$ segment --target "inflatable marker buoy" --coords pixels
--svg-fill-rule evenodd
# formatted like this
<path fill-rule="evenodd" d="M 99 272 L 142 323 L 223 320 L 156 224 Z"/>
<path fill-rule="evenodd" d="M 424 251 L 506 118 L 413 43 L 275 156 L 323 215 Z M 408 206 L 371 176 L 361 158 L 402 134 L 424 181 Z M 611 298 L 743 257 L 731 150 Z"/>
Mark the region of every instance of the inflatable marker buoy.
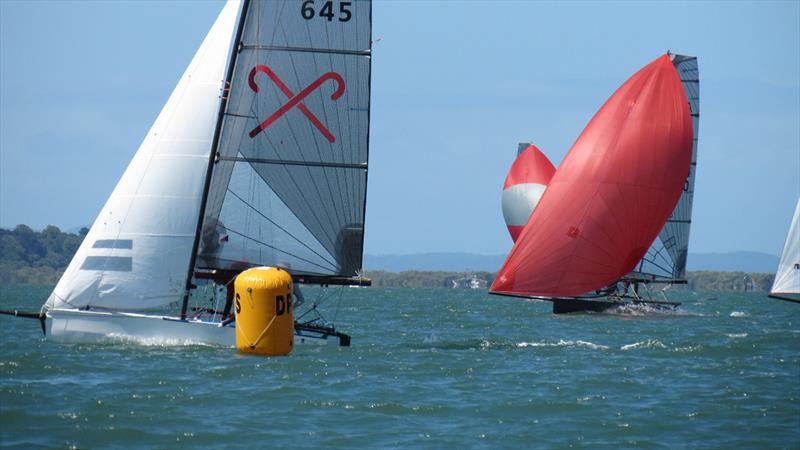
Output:
<path fill-rule="evenodd" d="M 289 273 L 282 269 L 271 267 L 258 267 L 249 269 L 238 275 L 234 283 L 235 292 L 234 305 L 236 320 L 236 347 L 240 352 L 270 356 L 288 355 L 293 349 L 294 327 L 292 297 L 293 281 Z"/>
<path fill-rule="evenodd" d="M 504 183 L 502 197 L 502 208 L 505 221 L 512 238 L 515 242 L 522 231 L 544 192 L 556 169 L 546 156 L 534 145 L 520 142 L 518 155 L 509 171 Z"/>

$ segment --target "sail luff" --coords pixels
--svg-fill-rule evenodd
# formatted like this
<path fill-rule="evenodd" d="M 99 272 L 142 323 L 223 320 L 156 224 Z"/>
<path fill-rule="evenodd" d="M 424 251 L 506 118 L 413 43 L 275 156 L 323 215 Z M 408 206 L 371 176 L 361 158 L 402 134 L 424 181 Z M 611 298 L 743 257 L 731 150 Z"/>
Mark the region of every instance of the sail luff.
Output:
<path fill-rule="evenodd" d="M 367 80 L 367 115 L 366 138 L 366 147 L 365 151 L 366 157 L 366 161 L 369 161 L 370 124 L 371 116 L 371 82 L 372 56 L 372 40 L 371 36 L 372 12 L 372 8 L 370 8 L 369 18 L 370 28 L 370 34 L 367 39 L 368 43 L 368 52 L 367 59 L 368 63 Z M 367 199 L 368 179 L 369 171 L 365 170 L 364 175 L 362 213 L 363 214 L 362 225 L 362 232 L 366 227 L 366 213 Z M 361 234 L 360 248 L 363 249 L 358 253 L 357 274 L 360 276 L 363 271 L 363 252 L 365 236 L 364 231 Z"/>
<path fill-rule="evenodd" d="M 771 297 L 795 301 L 800 300 L 800 199 L 798 199 L 792 221 L 789 229 L 776 273 L 774 282 L 770 292 Z"/>
<path fill-rule="evenodd" d="M 214 164 L 218 149 L 223 116 L 227 105 L 227 91 L 229 90 L 241 39 L 242 29 L 247 13 L 250 0 L 243 0 L 239 12 L 237 24 L 234 34 L 235 36 L 231 44 L 231 49 L 227 64 L 226 73 L 220 91 L 220 102 L 212 140 L 212 146 L 209 153 L 208 162 L 204 180 L 204 184 L 190 259 L 187 270 L 186 283 L 180 317 L 185 320 L 187 313 L 190 294 L 202 229 Z"/>

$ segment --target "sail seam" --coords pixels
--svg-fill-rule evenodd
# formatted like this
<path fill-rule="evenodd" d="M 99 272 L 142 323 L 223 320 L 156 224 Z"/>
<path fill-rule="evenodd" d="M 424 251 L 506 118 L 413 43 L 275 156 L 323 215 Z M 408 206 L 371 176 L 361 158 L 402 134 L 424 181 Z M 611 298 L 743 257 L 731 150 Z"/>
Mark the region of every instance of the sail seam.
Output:
<path fill-rule="evenodd" d="M 280 51 L 317 53 L 328 54 L 336 54 L 358 56 L 370 56 L 372 51 L 366 50 L 356 50 L 334 49 L 323 49 L 307 47 L 276 46 L 266 45 L 242 45 L 243 49 L 260 51 L 258 50 Z"/>

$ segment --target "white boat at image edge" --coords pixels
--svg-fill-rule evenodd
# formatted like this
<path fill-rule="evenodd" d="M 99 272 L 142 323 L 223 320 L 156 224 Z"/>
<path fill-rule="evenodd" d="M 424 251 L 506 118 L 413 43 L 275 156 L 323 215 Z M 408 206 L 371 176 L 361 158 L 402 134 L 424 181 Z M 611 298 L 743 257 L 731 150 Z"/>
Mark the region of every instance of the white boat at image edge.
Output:
<path fill-rule="evenodd" d="M 772 287 L 768 297 L 793 302 L 800 303 L 800 199 L 798 199 L 795 210 Z"/>
<path fill-rule="evenodd" d="M 362 262 L 367 179 L 371 64 L 371 1 L 305 2 L 282 0 L 228 0 L 39 315 L 50 339 L 68 342 L 120 340 L 151 341 L 167 344 L 193 343 L 234 346 L 235 330 L 228 288 L 237 274 L 250 267 L 273 266 L 289 270 L 296 284 L 335 285 L 370 285 L 370 281 L 359 275 Z M 349 345 L 349 336 L 339 333 L 320 313 L 319 304 L 330 295 L 305 302 L 295 289 L 296 343 L 327 342 Z M 5 312 L 30 317 L 35 313 Z"/>

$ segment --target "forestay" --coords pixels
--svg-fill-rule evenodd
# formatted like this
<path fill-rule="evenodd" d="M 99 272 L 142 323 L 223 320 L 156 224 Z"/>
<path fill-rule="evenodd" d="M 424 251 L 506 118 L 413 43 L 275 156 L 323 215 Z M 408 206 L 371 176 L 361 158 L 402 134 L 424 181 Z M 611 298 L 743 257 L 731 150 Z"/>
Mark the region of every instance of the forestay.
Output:
<path fill-rule="evenodd" d="M 295 274 L 352 276 L 361 268 L 367 175 L 370 90 L 371 6 L 369 1 L 253 1 L 246 4 L 241 41 L 235 63 L 216 153 L 200 240 L 196 268 L 236 270 L 255 265 L 277 265 L 287 267 Z"/>
<path fill-rule="evenodd" d="M 197 52 L 100 213 L 44 307 L 68 308 L 123 309 L 140 310 L 159 307 L 180 300 L 183 295 L 195 237 L 209 155 L 219 108 L 219 92 L 230 52 L 233 33 L 240 4 L 232 0 L 225 6 Z"/>
<path fill-rule="evenodd" d="M 693 139 L 691 163 L 681 197 L 667 222 L 634 271 L 629 274 L 629 278 L 668 281 L 682 280 L 685 276 L 689 239 L 698 149 L 698 132 L 700 112 L 699 103 L 699 71 L 696 57 L 672 54 L 670 57 L 680 77 L 682 85 L 688 101 L 692 122 Z"/>

